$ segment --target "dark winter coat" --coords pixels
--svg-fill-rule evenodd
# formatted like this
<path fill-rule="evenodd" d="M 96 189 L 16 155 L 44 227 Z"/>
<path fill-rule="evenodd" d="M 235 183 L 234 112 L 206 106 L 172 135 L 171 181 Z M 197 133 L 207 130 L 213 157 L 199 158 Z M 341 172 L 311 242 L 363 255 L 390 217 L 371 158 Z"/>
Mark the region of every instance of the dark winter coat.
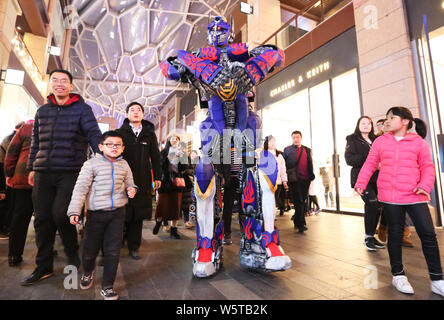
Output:
<path fill-rule="evenodd" d="M 154 130 L 154 126 L 150 121 L 142 120 L 142 129 L 137 138 L 131 127 L 129 120 L 125 118 L 123 125 L 117 130 L 123 137 L 125 148 L 123 154 L 123 158 L 128 162 L 133 174 L 134 181 L 138 188 L 135 198 L 129 200 L 130 205 L 141 207 L 151 207 L 152 180 L 161 180 L 161 169 L 160 154 L 158 146 L 158 141 Z M 151 172 L 151 168 L 153 173 L 153 178 Z"/>
<path fill-rule="evenodd" d="M 178 165 L 178 172 L 173 172 L 171 169 L 170 162 L 168 156 L 170 148 L 170 145 L 168 141 L 166 147 L 162 150 L 161 154 L 162 174 L 162 185 L 158 192 L 161 193 L 178 192 L 176 191 L 182 192 L 185 188 L 176 188 L 173 184 L 173 180 L 178 177 L 181 178 L 185 176 L 182 174 L 188 167 L 188 162 L 186 156 L 182 157 Z"/>
<path fill-rule="evenodd" d="M 9 145 L 6 155 L 4 164 L 6 177 L 11 177 L 12 188 L 17 189 L 29 189 L 33 188 L 28 183 L 29 170 L 27 170 L 27 162 L 29 157 L 33 125 L 34 121 L 30 121 L 21 127 L 14 136 Z"/>
<path fill-rule="evenodd" d="M 288 170 L 296 167 L 297 153 L 297 146 L 293 144 L 291 145 L 286 147 L 283 152 L 283 158 L 284 156 L 287 171 L 288 173 Z M 310 182 L 311 181 L 315 179 L 315 177 L 313 166 L 312 153 L 310 148 L 307 147 L 302 145 L 301 147 L 305 149 L 307 156 L 307 168 Z"/>
<path fill-rule="evenodd" d="M 346 146 L 345 155 L 346 164 L 352 167 L 351 172 L 350 179 L 352 189 L 356 183 L 359 173 L 366 160 L 370 150 L 371 146 L 361 135 L 352 134 L 346 137 L 347 142 Z M 378 177 L 379 169 L 371 176 L 370 182 L 376 183 Z"/>
<path fill-rule="evenodd" d="M 28 163 L 28 170 L 42 172 L 62 173 L 69 172 L 79 172 L 83 164 L 87 159 L 88 142 L 90 144 L 95 153 L 99 152 L 98 145 L 102 135 L 95 117 L 89 105 L 85 103 L 82 97 L 76 94 L 70 94 L 70 99 L 62 106 L 57 105 L 54 95 L 48 96 L 48 103 L 38 108 L 36 113 L 29 160 Z"/>
<path fill-rule="evenodd" d="M 183 190 L 182 193 L 182 210 L 188 210 L 189 206 L 193 203 L 192 194 L 192 193 L 194 186 L 194 178 L 196 165 L 195 164 L 191 164 L 191 159 L 192 158 L 188 157 L 188 163 L 190 164 L 184 164 L 183 166 L 184 172 L 183 170 L 182 174 L 185 180 L 186 186 Z"/>

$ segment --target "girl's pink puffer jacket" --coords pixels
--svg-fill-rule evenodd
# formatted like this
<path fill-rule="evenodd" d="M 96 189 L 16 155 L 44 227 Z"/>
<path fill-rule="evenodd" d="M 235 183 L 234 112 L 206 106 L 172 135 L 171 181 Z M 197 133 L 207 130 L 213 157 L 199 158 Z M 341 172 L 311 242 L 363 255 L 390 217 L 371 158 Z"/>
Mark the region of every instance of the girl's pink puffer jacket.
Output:
<path fill-rule="evenodd" d="M 378 200 L 385 203 L 402 204 L 410 204 L 422 202 L 428 202 L 428 197 L 422 194 L 418 195 L 413 192 L 413 189 L 420 188 L 430 193 L 434 186 L 435 172 L 430 150 L 428 144 L 418 135 L 414 133 L 408 133 L 402 140 L 397 141 L 392 133 L 386 133 L 374 141 L 366 161 L 359 174 L 358 179 L 355 185 L 355 189 L 359 188 L 365 190 L 369 180 L 373 173 L 378 167 L 379 163 L 381 163 L 379 175 L 377 182 L 378 194 Z"/>

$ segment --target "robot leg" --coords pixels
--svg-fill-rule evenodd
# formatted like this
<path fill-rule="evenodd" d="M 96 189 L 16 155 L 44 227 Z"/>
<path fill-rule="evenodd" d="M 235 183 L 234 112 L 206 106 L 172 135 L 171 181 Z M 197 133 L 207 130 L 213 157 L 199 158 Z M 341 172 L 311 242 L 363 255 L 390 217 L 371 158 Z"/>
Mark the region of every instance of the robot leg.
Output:
<path fill-rule="evenodd" d="M 214 200 L 217 188 L 216 183 L 216 176 L 212 164 L 206 159 L 202 159 L 196 167 L 196 180 L 194 190 L 196 201 L 196 208 L 197 222 L 196 226 L 197 238 L 197 244 L 192 254 L 193 260 L 193 274 L 197 277 L 208 277 L 215 273 L 221 266 L 222 252 L 223 222 L 219 222 L 214 231 L 214 213 L 215 205 Z"/>

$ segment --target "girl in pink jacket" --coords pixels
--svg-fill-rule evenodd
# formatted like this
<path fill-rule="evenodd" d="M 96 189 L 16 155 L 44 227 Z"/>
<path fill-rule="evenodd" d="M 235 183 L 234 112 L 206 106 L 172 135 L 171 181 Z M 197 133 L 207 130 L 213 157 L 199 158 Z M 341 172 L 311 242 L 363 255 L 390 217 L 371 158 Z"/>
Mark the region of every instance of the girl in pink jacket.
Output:
<path fill-rule="evenodd" d="M 378 200 L 383 203 L 388 223 L 388 249 L 393 279 L 392 284 L 402 293 L 413 294 L 414 292 L 405 274 L 402 262 L 402 251 L 401 246 L 404 229 L 405 215 L 407 210 L 421 240 L 424 255 L 427 263 L 431 280 L 431 291 L 444 297 L 444 285 L 438 245 L 428 205 L 429 195 L 434 186 L 435 170 L 428 144 L 416 133 L 406 133 L 418 119 L 414 119 L 410 111 L 403 107 L 393 107 L 387 112 L 386 133 L 375 140 L 366 161 L 359 174 L 355 189 L 361 195 L 365 189 L 371 176 L 380 164 L 380 170 L 377 182 L 378 194 Z"/>

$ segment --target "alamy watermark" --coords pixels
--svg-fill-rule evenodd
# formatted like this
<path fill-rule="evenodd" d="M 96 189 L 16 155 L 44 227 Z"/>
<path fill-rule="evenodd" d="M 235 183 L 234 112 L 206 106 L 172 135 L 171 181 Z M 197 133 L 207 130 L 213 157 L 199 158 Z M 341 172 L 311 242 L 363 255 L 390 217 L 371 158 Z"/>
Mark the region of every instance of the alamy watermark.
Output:
<path fill-rule="evenodd" d="M 372 289 L 377 291 L 378 287 L 378 271 L 376 266 L 374 265 L 368 265 L 366 266 L 365 266 L 363 271 L 365 275 L 367 275 L 364 279 L 364 288 L 368 290 Z"/>

